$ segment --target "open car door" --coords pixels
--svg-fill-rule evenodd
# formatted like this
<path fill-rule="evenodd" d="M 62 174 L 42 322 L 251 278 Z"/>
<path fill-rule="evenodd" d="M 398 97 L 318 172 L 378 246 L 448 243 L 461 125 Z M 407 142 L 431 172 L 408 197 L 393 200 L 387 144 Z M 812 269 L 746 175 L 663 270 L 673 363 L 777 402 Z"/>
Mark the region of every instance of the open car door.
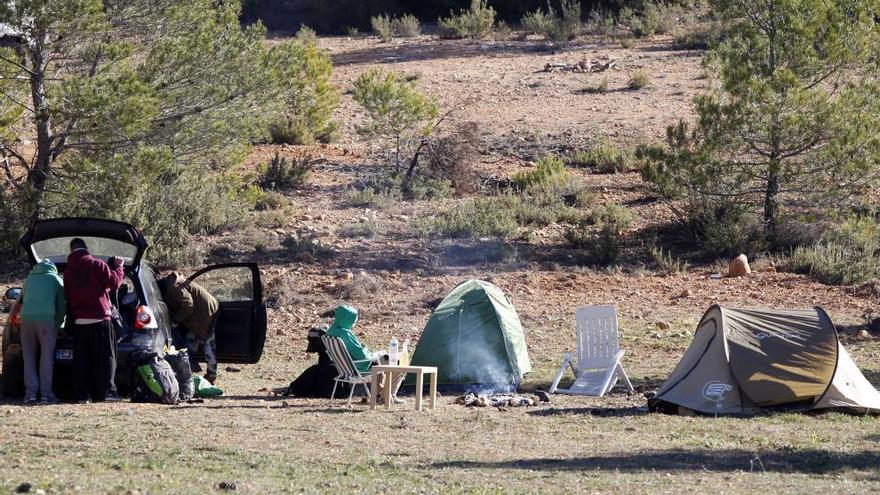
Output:
<path fill-rule="evenodd" d="M 216 329 L 216 341 L 218 362 L 252 364 L 258 362 L 263 352 L 267 328 L 266 309 L 263 301 L 261 280 L 258 266 L 254 263 L 231 263 L 206 267 L 187 279 L 196 283 L 213 295 L 219 303 L 219 312 Z"/>

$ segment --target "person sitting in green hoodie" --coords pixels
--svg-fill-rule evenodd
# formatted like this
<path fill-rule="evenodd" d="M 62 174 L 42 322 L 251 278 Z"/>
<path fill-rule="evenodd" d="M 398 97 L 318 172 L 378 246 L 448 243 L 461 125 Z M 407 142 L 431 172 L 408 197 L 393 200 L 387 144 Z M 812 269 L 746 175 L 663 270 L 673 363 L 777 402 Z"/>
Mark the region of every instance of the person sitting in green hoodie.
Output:
<path fill-rule="evenodd" d="M 52 388 L 54 355 L 58 329 L 63 326 L 66 316 L 67 304 L 62 281 L 54 264 L 48 260 L 44 260 L 34 266 L 24 283 L 21 298 L 22 303 L 20 336 L 24 363 L 25 385 L 25 404 L 35 404 L 39 395 L 43 404 L 58 403 Z M 39 374 L 37 364 L 37 351 L 38 347 L 40 351 L 39 362 Z"/>
<path fill-rule="evenodd" d="M 358 370 L 362 373 L 368 372 L 373 364 L 388 364 L 388 355 L 381 352 L 371 352 L 368 347 L 359 340 L 352 330 L 358 319 L 358 312 L 356 308 L 346 305 L 341 305 L 336 309 L 333 323 L 327 331 L 327 335 L 340 338 L 354 361 Z M 396 394 L 406 376 L 402 374 L 395 378 L 392 390 L 393 399 L 395 403 L 403 403 L 403 401 L 397 398 Z M 382 397 L 385 385 L 383 372 L 379 378 L 377 397 Z"/>

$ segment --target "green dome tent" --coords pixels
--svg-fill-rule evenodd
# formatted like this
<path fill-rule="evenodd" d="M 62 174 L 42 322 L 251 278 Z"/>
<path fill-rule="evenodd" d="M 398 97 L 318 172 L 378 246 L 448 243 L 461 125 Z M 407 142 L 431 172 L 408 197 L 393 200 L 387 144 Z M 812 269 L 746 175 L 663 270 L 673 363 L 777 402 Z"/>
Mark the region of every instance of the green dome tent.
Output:
<path fill-rule="evenodd" d="M 522 381 L 523 375 L 531 371 L 531 367 L 522 326 L 515 308 L 500 288 L 487 282 L 476 280 L 470 280 L 459 285 L 436 307 L 423 332 L 411 360 L 413 365 L 438 367 L 438 384 L 447 388 L 453 387 L 482 386 L 513 389 Z"/>

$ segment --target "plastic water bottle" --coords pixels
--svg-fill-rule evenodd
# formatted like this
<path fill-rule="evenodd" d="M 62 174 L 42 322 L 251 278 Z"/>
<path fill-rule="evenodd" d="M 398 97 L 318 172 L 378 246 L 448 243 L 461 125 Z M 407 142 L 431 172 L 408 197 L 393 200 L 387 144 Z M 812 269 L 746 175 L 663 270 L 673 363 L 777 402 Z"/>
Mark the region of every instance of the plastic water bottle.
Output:
<path fill-rule="evenodd" d="M 389 362 L 390 365 L 397 365 L 399 360 L 399 344 L 396 338 L 392 337 L 391 341 L 390 341 L 388 350 Z"/>

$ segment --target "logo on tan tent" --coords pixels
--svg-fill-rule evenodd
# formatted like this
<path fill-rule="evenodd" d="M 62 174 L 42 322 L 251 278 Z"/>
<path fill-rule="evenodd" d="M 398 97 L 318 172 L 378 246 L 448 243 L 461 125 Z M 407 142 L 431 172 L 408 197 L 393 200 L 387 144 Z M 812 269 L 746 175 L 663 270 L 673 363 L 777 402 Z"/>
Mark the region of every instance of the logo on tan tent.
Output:
<path fill-rule="evenodd" d="M 702 389 L 702 397 L 707 400 L 715 402 L 719 402 L 723 400 L 725 394 L 733 389 L 732 385 L 715 380 L 711 380 L 705 384 Z"/>

